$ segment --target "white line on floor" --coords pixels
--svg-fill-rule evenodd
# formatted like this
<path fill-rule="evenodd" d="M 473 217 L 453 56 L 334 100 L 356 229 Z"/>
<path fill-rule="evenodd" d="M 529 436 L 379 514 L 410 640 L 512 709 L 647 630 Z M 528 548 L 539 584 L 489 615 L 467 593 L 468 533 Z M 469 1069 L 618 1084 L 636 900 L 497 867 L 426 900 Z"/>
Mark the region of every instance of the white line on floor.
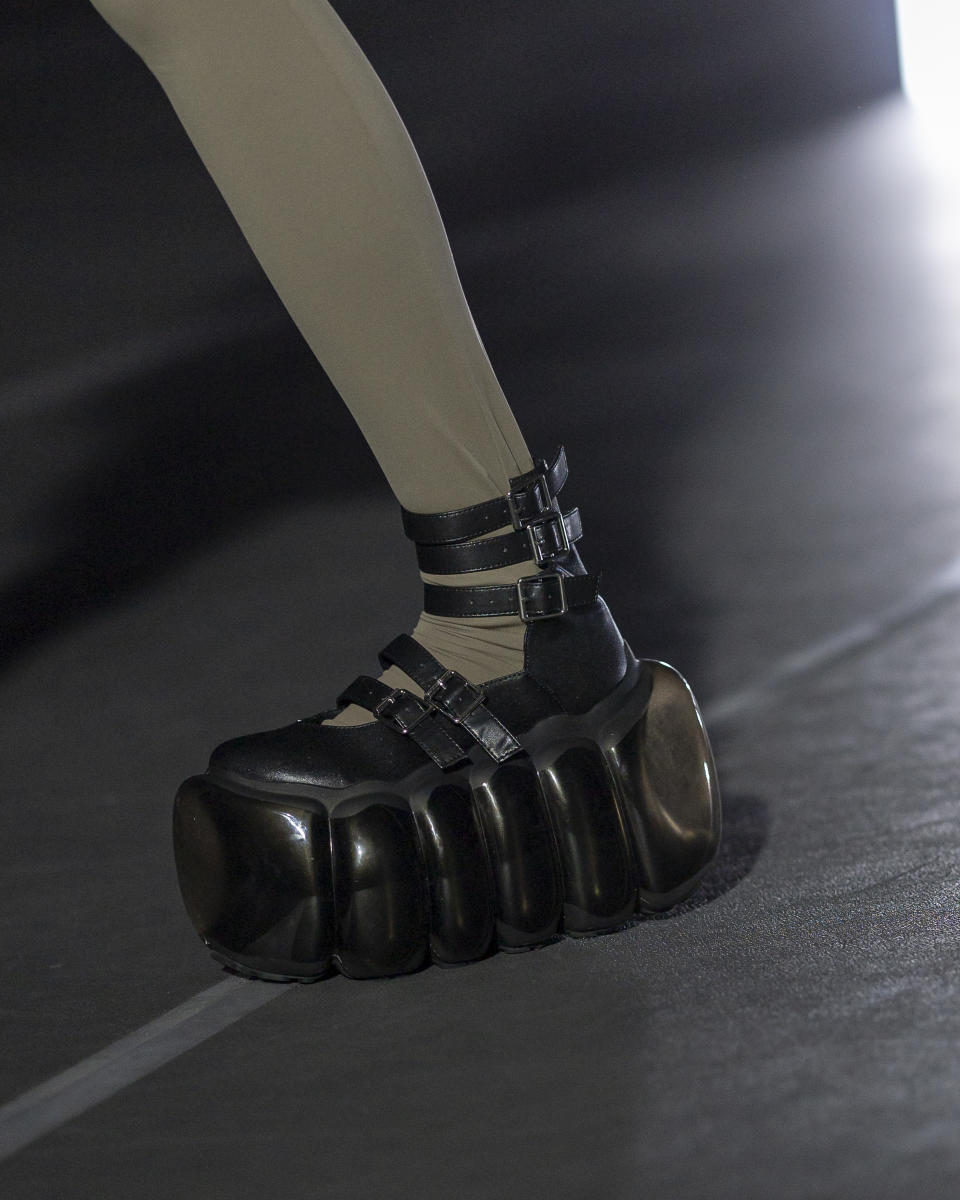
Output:
<path fill-rule="evenodd" d="M 231 977 L 203 991 L 167 1013 L 0 1108 L 0 1162 L 62 1124 L 142 1078 L 284 993 L 288 987 Z M 903 600 L 875 615 L 779 660 L 752 683 L 706 705 L 703 713 L 708 723 L 728 720 L 770 701 L 771 694 L 783 686 L 883 639 L 897 628 L 920 617 L 940 603 L 960 596 L 960 557 Z"/>
<path fill-rule="evenodd" d="M 283 986 L 231 977 L 197 994 L 175 1008 L 81 1062 L 32 1089 L 0 1108 L 0 1162 L 36 1139 L 150 1073 L 286 991 Z"/>

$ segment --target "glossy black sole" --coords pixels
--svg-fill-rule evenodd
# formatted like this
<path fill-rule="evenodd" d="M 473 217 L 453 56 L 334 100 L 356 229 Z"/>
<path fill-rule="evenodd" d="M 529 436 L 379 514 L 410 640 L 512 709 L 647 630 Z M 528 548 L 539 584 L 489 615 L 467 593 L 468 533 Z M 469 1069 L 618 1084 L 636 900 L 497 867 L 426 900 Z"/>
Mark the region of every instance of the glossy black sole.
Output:
<path fill-rule="evenodd" d="M 645 912 L 666 910 L 690 894 L 717 851 L 721 828 L 720 800 L 713 757 L 697 704 L 688 685 L 671 666 L 650 660 L 633 661 L 619 686 L 585 715 L 546 718 L 521 739 L 526 753 L 499 765 L 485 759 L 446 774 L 429 763 L 400 782 L 367 781 L 343 790 L 294 786 L 264 790 L 211 774 L 191 777 L 179 788 L 174 807 L 174 846 L 181 891 L 192 922 L 217 961 L 251 978 L 308 982 L 339 972 L 356 979 L 406 974 L 432 963 L 448 967 L 478 960 L 495 951 L 531 950 L 566 936 L 591 936 L 623 929 Z"/>

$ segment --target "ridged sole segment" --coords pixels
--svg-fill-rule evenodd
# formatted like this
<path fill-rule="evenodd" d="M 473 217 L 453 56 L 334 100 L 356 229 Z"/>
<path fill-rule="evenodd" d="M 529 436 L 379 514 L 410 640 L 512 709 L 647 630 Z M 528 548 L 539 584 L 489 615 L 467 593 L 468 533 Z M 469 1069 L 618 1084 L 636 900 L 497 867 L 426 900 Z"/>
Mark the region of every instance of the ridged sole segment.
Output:
<path fill-rule="evenodd" d="M 525 753 L 498 765 L 486 759 L 442 777 L 430 764 L 399 783 L 370 783 L 342 790 L 299 788 L 265 792 L 240 782 L 207 775 L 191 777 L 180 788 L 174 806 L 174 848 L 182 893 L 190 919 L 218 962 L 255 978 L 309 981 L 338 971 L 357 979 L 409 973 L 431 962 L 451 966 L 481 958 L 496 949 L 521 952 L 567 936 L 589 936 L 621 929 L 643 912 L 668 909 L 692 891 L 716 852 L 720 834 L 720 800 L 712 754 L 695 699 L 683 678 L 665 663 L 635 660 L 620 686 L 585 715 L 548 717 L 522 739 Z"/>
<path fill-rule="evenodd" d="M 638 911 L 668 909 L 687 895 L 715 854 L 721 831 L 721 812 L 715 766 L 699 708 L 688 684 L 675 670 L 662 663 L 650 663 L 652 678 L 650 700 L 639 720 L 629 726 L 617 740 L 609 736 L 603 747 L 605 758 L 610 767 L 629 827 L 637 865 Z"/>
<path fill-rule="evenodd" d="M 429 919 L 425 873 L 415 819 L 408 805 L 392 795 L 371 798 L 370 804 L 348 816 L 330 816 L 330 848 L 333 865 L 336 943 L 331 952 L 340 971 L 352 978 L 371 978 L 407 973 L 420 968 L 426 960 Z"/>
<path fill-rule="evenodd" d="M 203 775 L 188 780 L 179 790 L 174 807 L 174 847 L 181 892 L 190 918 L 208 946 L 226 957 L 239 968 L 266 977 L 318 978 L 332 971 L 335 940 L 334 901 L 327 815 L 291 804 L 281 807 L 226 790 Z"/>
<path fill-rule="evenodd" d="M 637 903 L 636 866 L 619 801 L 609 779 L 602 752 L 592 743 L 582 743 L 563 750 L 554 762 L 540 769 L 539 776 L 552 818 L 562 864 L 563 884 L 563 928 L 568 935 L 584 935 L 623 927 L 635 914 Z"/>
<path fill-rule="evenodd" d="M 488 778 L 473 789 L 473 798 L 478 810 L 492 866 L 497 944 L 500 949 L 525 949 L 544 944 L 558 936 L 561 927 L 563 895 L 557 852 L 549 815 L 536 769 L 530 761 L 512 760 L 498 766 Z"/>
<path fill-rule="evenodd" d="M 451 966 L 477 960 L 489 953 L 494 941 L 496 915 L 491 865 L 470 787 L 463 782 L 440 784 L 420 794 L 413 804 L 423 853 L 430 909 L 430 955 L 433 962 Z"/>

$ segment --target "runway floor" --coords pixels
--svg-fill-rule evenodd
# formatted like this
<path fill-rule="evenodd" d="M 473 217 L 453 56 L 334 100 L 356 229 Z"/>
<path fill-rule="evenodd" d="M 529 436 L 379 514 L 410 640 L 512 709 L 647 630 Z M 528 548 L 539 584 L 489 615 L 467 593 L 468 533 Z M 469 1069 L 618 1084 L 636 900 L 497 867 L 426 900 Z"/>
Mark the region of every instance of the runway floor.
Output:
<path fill-rule="evenodd" d="M 705 705 L 725 797 L 726 837 L 700 893 L 673 914 L 606 937 L 390 980 L 277 985 L 240 981 L 217 969 L 187 923 L 175 884 L 169 830 L 171 794 L 220 739 L 318 711 L 416 617 L 420 592 L 395 505 L 362 441 L 230 235 L 198 218 L 157 295 L 118 315 L 117 290 L 151 289 L 121 272 L 136 211 L 103 251 L 103 288 L 91 288 L 85 320 L 119 330 L 102 352 L 73 325 L 58 342 L 54 317 L 34 330 L 0 408 L 11 454 L 4 540 L 8 665 L 2 676 L 0 855 L 3 936 L 0 1191 L 4 1197 L 402 1198 L 415 1197 L 689 1200 L 954 1197 L 960 1187 L 960 798 L 960 228 L 956 184 L 896 100 L 890 100 L 789 142 L 614 181 L 450 235 L 479 327 L 535 454 L 565 444 L 584 525 L 583 556 L 634 650 L 682 669 Z M 218 249 L 224 275 L 188 286 L 191 251 Z"/>

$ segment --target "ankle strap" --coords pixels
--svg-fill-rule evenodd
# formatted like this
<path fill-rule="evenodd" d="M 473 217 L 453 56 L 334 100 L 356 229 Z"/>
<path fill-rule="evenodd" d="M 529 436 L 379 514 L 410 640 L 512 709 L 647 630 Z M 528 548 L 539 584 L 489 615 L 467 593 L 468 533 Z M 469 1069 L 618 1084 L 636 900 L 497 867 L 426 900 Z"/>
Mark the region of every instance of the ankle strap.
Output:
<path fill-rule="evenodd" d="M 583 534 L 579 509 L 573 508 L 569 512 L 549 511 L 531 519 L 518 531 L 491 538 L 448 545 L 416 544 L 418 567 L 422 571 L 438 574 L 452 574 L 486 570 L 532 560 L 540 567 L 567 551 Z"/>
<path fill-rule="evenodd" d="M 418 543 L 437 545 L 477 538 L 498 528 L 510 525 L 521 531 L 525 524 L 557 509 L 556 497 L 566 481 L 568 470 L 564 447 L 560 446 L 550 467 L 543 458 L 536 460 L 532 470 L 509 480 L 510 490 L 506 495 L 463 508 L 440 513 L 415 513 L 400 507 L 405 535 Z"/>
<path fill-rule="evenodd" d="M 597 600 L 601 574 L 565 575 L 558 572 L 542 572 L 536 575 L 524 576 L 516 584 L 469 587 L 448 587 L 425 583 L 423 610 L 428 614 L 457 617 L 519 615 L 525 623 L 561 615 L 572 609 L 589 607 Z"/>
<path fill-rule="evenodd" d="M 555 497 L 567 480 L 568 469 L 564 447 L 560 445 L 551 466 L 539 458 L 531 471 L 511 479 L 508 494 L 479 504 L 442 513 L 417 514 L 401 508 L 405 533 L 416 541 L 419 569 L 442 575 L 486 570 L 531 560 L 541 567 L 567 552 L 583 533 L 578 509 L 561 514 Z M 424 583 L 423 612 L 434 615 L 457 617 L 518 615 L 527 623 L 593 605 L 598 598 L 600 574 L 571 575 L 555 570 L 522 577 L 514 584 L 457 587 Z M 515 532 L 483 540 L 482 534 L 512 523 Z"/>

